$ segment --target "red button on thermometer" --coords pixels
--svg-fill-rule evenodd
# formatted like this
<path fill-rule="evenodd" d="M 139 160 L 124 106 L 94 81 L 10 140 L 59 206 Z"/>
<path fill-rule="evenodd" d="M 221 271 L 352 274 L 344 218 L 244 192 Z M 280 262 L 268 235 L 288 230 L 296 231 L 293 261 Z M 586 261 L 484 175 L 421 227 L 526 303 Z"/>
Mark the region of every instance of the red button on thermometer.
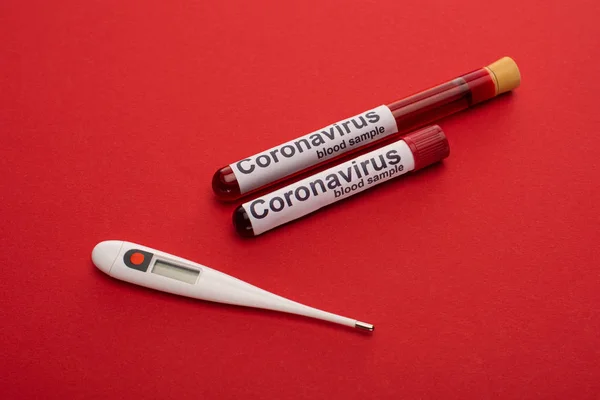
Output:
<path fill-rule="evenodd" d="M 244 204 L 235 210 L 233 216 L 234 226 L 239 234 L 246 237 L 255 236 L 281 225 L 311 213 L 323 207 L 358 193 L 378 184 L 411 171 L 420 169 L 446 158 L 449 154 L 449 147 L 446 137 L 439 126 L 431 126 L 407 135 L 403 139 L 309 177 Z"/>
<path fill-rule="evenodd" d="M 373 325 L 313 308 L 287 299 L 200 264 L 140 245 L 124 241 L 111 241 L 100 242 L 92 251 L 92 259 L 96 267 L 112 277 L 135 284 L 170 293 L 210 301 L 235 305 L 259 308 L 290 313 L 323 320 L 367 331 L 373 331 Z"/>
<path fill-rule="evenodd" d="M 380 140 L 391 140 L 395 137 L 431 123 L 439 119 L 509 91 L 520 85 L 520 75 L 518 67 L 512 59 L 505 57 L 489 65 L 432 88 L 398 101 L 369 110 L 320 129 L 306 135 L 233 163 L 218 170 L 214 175 L 212 183 L 213 191 L 220 200 L 231 201 L 327 163 L 337 158 L 363 149 Z"/>

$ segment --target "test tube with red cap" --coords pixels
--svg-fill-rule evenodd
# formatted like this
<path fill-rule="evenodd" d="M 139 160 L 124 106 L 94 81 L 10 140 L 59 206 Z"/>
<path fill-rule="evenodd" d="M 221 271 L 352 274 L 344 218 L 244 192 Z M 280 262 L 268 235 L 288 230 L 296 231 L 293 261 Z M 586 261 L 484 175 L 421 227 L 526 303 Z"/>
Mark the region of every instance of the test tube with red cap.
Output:
<path fill-rule="evenodd" d="M 439 126 L 431 126 L 406 135 L 402 139 L 318 173 L 241 205 L 233 212 L 233 222 L 237 232 L 244 237 L 252 237 L 311 213 L 321 208 L 408 172 L 415 171 L 442 160 L 449 155 L 449 145 L 444 133 Z"/>
<path fill-rule="evenodd" d="M 520 85 L 520 73 L 516 64 L 510 57 L 505 57 L 489 65 L 432 88 L 398 101 L 369 110 L 265 151 L 233 163 L 217 170 L 213 177 L 212 183 L 213 191 L 220 200 L 233 201 L 246 195 L 274 185 L 308 171 L 372 146 L 377 142 L 386 143 L 401 135 L 511 90 Z"/>

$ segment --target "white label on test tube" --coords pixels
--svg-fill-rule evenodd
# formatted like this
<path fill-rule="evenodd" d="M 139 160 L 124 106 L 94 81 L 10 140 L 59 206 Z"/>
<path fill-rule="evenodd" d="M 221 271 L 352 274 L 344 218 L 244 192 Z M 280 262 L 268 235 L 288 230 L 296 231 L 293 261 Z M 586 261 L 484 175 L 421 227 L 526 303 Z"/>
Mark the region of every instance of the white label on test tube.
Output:
<path fill-rule="evenodd" d="M 239 161 L 230 165 L 239 185 L 242 194 L 246 193 L 282 178 L 372 142 L 377 141 L 398 131 L 395 119 L 387 106 L 383 105 L 343 120 L 250 157 Z"/>
<path fill-rule="evenodd" d="M 409 146 L 402 139 L 391 144 L 326 170 L 278 190 L 248 202 L 242 205 L 248 216 L 252 225 L 254 235 L 258 235 L 273 228 L 308 214 L 337 201 L 348 197 L 414 169 L 415 161 Z"/>

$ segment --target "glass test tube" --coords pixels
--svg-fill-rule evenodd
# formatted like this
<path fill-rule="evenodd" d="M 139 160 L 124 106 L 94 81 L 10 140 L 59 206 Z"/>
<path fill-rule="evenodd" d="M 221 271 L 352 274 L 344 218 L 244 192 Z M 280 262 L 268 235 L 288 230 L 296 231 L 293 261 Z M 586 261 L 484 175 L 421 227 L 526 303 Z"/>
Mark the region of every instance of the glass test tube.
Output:
<path fill-rule="evenodd" d="M 217 198 L 224 201 L 233 201 L 254 192 L 271 186 L 355 152 L 371 147 L 375 143 L 394 139 L 415 129 L 426 125 L 518 87 L 520 83 L 520 72 L 515 62 L 510 57 L 504 57 L 496 62 L 442 84 L 408 97 L 374 109 L 347 120 L 338 122 L 320 130 L 219 169 L 213 176 L 212 187 Z M 368 139 L 350 146 L 343 138 L 362 137 Z M 330 146 L 318 146 L 337 133 L 337 142 L 325 143 Z"/>

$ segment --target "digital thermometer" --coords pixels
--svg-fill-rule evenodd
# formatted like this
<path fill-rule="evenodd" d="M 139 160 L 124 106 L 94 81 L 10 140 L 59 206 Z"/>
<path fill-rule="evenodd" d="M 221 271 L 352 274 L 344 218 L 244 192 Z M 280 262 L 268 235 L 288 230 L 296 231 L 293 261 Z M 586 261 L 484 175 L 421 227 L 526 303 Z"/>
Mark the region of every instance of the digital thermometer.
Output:
<path fill-rule="evenodd" d="M 298 303 L 264 290 L 233 277 L 197 263 L 140 245 L 124 241 L 109 240 L 97 244 L 92 252 L 92 260 L 96 267 L 114 278 L 161 291 L 204 300 L 241 306 L 260 308 L 305 316 L 323 320 L 368 331 L 374 331 L 373 325 L 317 309 Z"/>

